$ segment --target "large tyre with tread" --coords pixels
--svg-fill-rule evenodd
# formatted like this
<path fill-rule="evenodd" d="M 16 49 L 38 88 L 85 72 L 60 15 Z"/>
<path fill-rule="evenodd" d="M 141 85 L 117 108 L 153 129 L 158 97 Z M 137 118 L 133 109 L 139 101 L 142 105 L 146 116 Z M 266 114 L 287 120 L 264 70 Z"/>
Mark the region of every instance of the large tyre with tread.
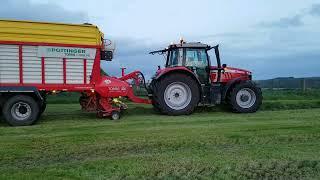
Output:
<path fill-rule="evenodd" d="M 39 112 L 40 115 L 44 113 L 46 109 L 47 105 L 47 104 L 48 103 L 44 102 L 41 107 L 40 110 L 40 114 Z"/>
<path fill-rule="evenodd" d="M 39 116 L 41 116 L 45 111 L 47 107 L 47 99 L 46 94 L 42 94 L 43 100 L 42 106 L 41 104 L 40 107 L 40 111 Z"/>
<path fill-rule="evenodd" d="M 257 87 L 255 83 L 251 81 L 246 81 L 235 85 L 230 91 L 227 98 L 228 103 L 233 111 L 235 112 L 242 113 L 252 113 L 257 111 L 260 107 L 262 103 L 263 96 L 262 95 L 261 88 Z"/>
<path fill-rule="evenodd" d="M 184 115 L 191 114 L 195 108 L 198 104 L 200 96 L 199 88 L 197 82 L 191 77 L 185 74 L 171 74 L 155 82 L 153 92 L 153 104 L 154 108 L 164 114 L 171 115 Z"/>
<path fill-rule="evenodd" d="M 7 123 L 12 126 L 22 126 L 31 125 L 35 123 L 38 119 L 40 111 L 40 108 L 38 104 L 32 97 L 23 95 L 16 95 L 8 99 L 4 105 L 2 110 L 4 118 Z"/>
<path fill-rule="evenodd" d="M 155 100 L 153 97 L 152 100 L 153 110 L 157 113 L 161 113 L 161 109 L 158 104 L 159 103 L 155 103 L 154 104 Z"/>
<path fill-rule="evenodd" d="M 39 111 L 37 119 L 41 119 L 40 118 L 45 111 L 47 107 L 47 104 L 45 100 L 42 104 L 43 105 L 39 105 L 40 109 L 39 107 Z"/>
<path fill-rule="evenodd" d="M 162 113 L 161 110 L 160 105 L 158 101 L 157 95 L 155 94 L 153 94 L 152 98 L 151 101 L 152 99 L 153 110 L 157 113 Z"/>

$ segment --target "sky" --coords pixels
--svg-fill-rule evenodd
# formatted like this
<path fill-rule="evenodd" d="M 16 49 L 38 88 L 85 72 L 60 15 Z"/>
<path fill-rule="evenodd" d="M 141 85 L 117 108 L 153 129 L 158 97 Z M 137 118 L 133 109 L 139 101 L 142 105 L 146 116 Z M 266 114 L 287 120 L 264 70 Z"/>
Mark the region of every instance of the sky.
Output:
<path fill-rule="evenodd" d="M 91 23 L 97 25 L 104 33 L 106 38 L 115 42 L 116 48 L 114 62 L 102 62 L 102 68 L 110 74 L 116 76 L 120 75 L 120 67 L 127 67 L 127 72 L 140 69 L 148 77 L 152 76 L 156 70 L 158 65 L 163 66 L 165 62 L 162 56 L 153 56 L 147 53 L 153 50 L 163 49 L 172 42 L 178 42 L 182 36 L 187 42 L 201 42 L 212 45 L 220 44 L 221 61 L 231 67 L 236 67 L 251 70 L 255 79 L 266 79 L 278 77 L 303 77 L 320 76 L 320 32 L 320 1 L 314 0 L 271 0 L 265 1 L 259 0 L 255 1 L 249 0 L 199 0 L 195 1 L 177 0 L 164 0 L 158 1 L 140 0 L 29 0 L 2 0 L 0 8 L 0 18 L 7 19 L 32 20 L 41 21 L 75 23 Z M 211 58 L 213 65 L 216 59 Z"/>

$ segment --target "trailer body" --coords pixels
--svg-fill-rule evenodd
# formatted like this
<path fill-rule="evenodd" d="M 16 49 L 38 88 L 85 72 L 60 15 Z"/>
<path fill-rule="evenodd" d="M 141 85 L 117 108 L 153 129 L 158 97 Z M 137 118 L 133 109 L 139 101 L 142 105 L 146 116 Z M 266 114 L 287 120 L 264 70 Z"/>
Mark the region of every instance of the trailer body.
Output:
<path fill-rule="evenodd" d="M 75 25 L 52 23 L 44 23 L 20 21 L 8 21 L 0 20 L 0 82 L 1 86 L 31 86 L 46 90 L 82 90 L 92 88 L 91 83 L 99 78 L 98 74 L 100 70 L 100 53 L 102 46 L 103 35 L 96 26 L 90 25 Z"/>

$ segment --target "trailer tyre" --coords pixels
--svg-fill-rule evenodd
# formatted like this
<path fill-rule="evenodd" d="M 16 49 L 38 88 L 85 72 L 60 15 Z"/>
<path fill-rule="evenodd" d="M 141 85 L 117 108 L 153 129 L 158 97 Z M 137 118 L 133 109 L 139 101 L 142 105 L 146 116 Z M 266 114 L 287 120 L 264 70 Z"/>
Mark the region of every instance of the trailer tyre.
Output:
<path fill-rule="evenodd" d="M 47 99 L 45 93 L 43 96 L 42 94 L 43 100 L 43 102 L 40 106 L 40 111 L 39 116 L 43 114 L 45 111 L 47 107 Z"/>
<path fill-rule="evenodd" d="M 252 113 L 257 111 L 260 107 L 262 103 L 262 99 L 263 99 L 261 90 L 260 88 L 256 86 L 256 84 L 250 81 L 246 82 L 243 82 L 236 85 L 234 87 L 230 92 L 228 99 L 229 103 L 229 104 L 234 112 L 243 113 Z"/>
<path fill-rule="evenodd" d="M 155 108 L 158 109 L 161 113 L 169 115 L 184 115 L 191 114 L 195 108 L 198 104 L 200 96 L 199 89 L 197 83 L 194 79 L 189 76 L 185 74 L 171 74 L 156 82 L 155 86 L 153 99 Z"/>
<path fill-rule="evenodd" d="M 119 120 L 121 117 L 121 115 L 119 111 L 112 111 L 111 116 L 111 120 Z"/>
<path fill-rule="evenodd" d="M 7 100 L 8 101 L 4 104 L 3 111 L 3 115 L 5 120 L 9 125 L 14 126 L 25 126 L 34 124 L 38 119 L 40 111 L 39 105 L 38 104 L 32 97 L 23 95 L 16 95 L 18 96 L 14 96 Z"/>
<path fill-rule="evenodd" d="M 40 110 L 40 114 L 39 112 L 40 115 L 44 113 L 46 109 L 47 105 L 47 104 L 48 103 L 44 102 L 41 107 Z"/>

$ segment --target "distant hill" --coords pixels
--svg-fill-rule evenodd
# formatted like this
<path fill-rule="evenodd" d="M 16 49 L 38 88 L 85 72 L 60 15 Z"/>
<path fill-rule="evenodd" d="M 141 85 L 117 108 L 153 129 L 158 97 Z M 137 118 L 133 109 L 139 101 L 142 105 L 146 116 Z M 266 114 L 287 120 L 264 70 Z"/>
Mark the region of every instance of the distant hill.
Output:
<path fill-rule="evenodd" d="M 320 88 L 320 77 L 309 77 L 303 78 L 285 77 L 280 77 L 276 78 L 267 80 L 259 80 L 257 81 L 262 88 L 272 88 L 291 89 L 303 89 L 304 85 L 306 89 L 307 88 Z"/>

